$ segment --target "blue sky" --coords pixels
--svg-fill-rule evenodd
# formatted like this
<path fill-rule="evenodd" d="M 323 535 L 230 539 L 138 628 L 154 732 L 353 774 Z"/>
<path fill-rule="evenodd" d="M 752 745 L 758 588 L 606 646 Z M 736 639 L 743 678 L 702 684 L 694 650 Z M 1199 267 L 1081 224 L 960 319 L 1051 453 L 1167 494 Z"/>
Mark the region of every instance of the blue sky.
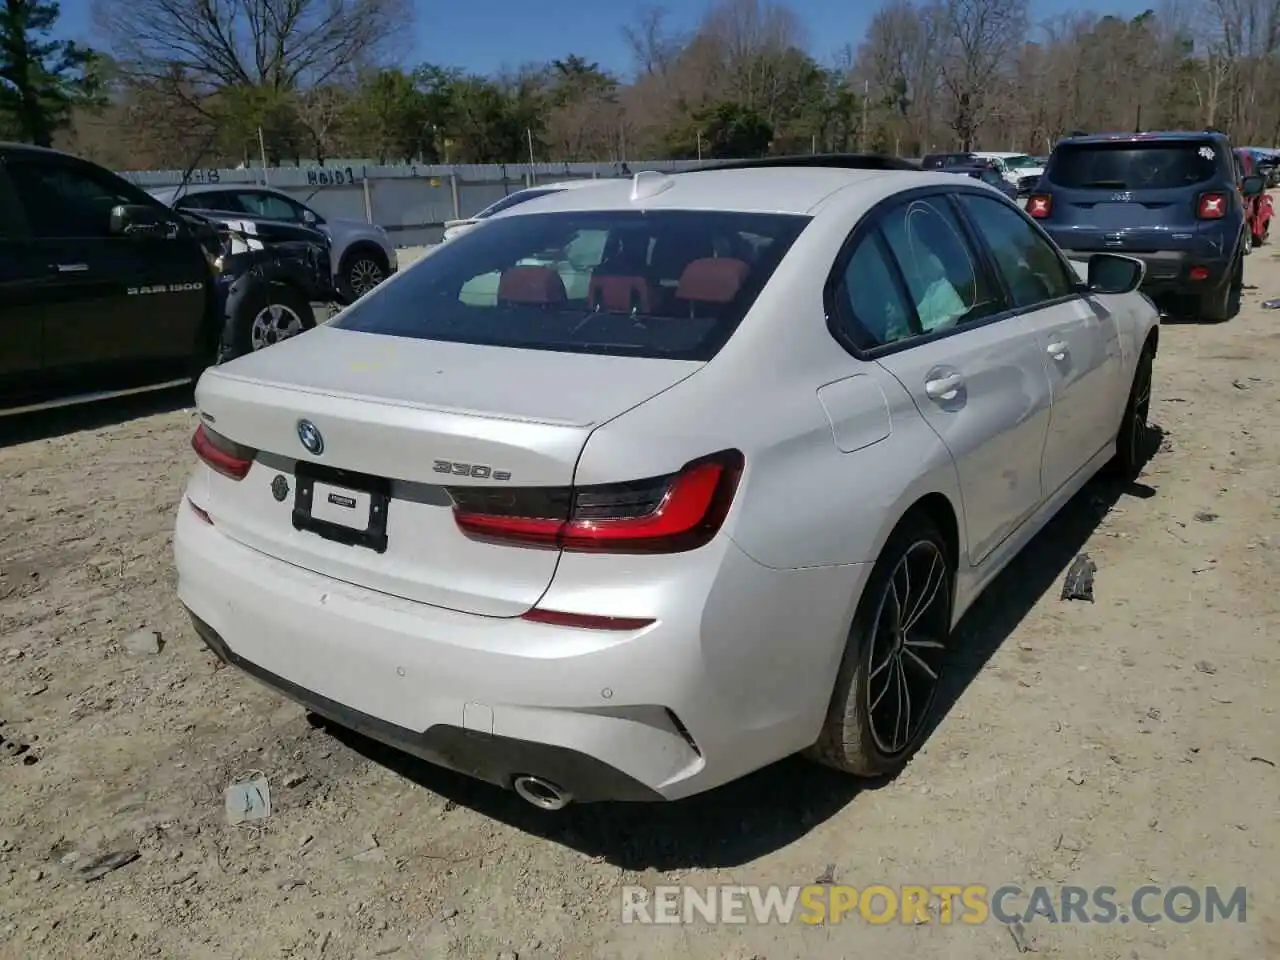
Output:
<path fill-rule="evenodd" d="M 648 4 L 632 0 L 616 3 L 586 0 L 415 0 L 419 8 L 415 34 L 407 59 L 411 63 L 432 62 L 484 73 L 530 61 L 544 61 L 573 52 L 608 68 L 625 74 L 632 64 L 621 30 Z M 810 53 L 826 61 L 846 43 L 858 43 L 878 4 L 863 0 L 790 0 L 789 6 L 800 16 L 808 35 Z M 63 0 L 60 34 L 92 44 L 87 0 Z M 691 27 L 710 3 L 706 0 L 668 0 L 664 5 L 680 14 L 672 18 L 673 25 Z M 1100 11 L 1131 16 L 1155 5 L 1155 0 L 1098 0 L 1089 5 Z M 1037 20 L 1077 8 L 1073 0 L 1032 0 L 1033 13 Z"/>

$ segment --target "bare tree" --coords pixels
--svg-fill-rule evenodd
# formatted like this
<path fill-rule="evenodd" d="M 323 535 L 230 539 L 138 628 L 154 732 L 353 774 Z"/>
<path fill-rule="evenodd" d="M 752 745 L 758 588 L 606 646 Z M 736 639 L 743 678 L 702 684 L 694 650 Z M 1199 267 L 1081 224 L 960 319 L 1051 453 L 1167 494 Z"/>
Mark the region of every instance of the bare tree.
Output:
<path fill-rule="evenodd" d="M 990 115 L 996 100 L 991 95 L 1011 54 L 1025 40 L 1028 22 L 1028 0 L 941 0 L 934 15 L 940 27 L 941 47 L 940 72 L 950 103 L 950 125 L 963 149 L 973 149 L 981 126 Z"/>
<path fill-rule="evenodd" d="M 642 76 L 664 76 L 681 53 L 685 45 L 684 39 L 669 29 L 667 23 L 669 14 L 667 8 L 660 6 L 652 6 L 642 9 L 635 24 L 623 26 L 623 35 L 630 49 L 637 72 Z"/>
<path fill-rule="evenodd" d="M 717 94 L 758 111 L 771 122 L 776 122 L 783 104 L 795 88 L 801 66 L 792 53 L 803 48 L 804 38 L 798 17 L 789 7 L 766 0 L 720 0 L 708 13 L 698 32 L 718 54 L 716 59 L 720 68 Z"/>
<path fill-rule="evenodd" d="M 934 8 L 921 9 L 908 0 L 889 0 L 873 17 L 858 55 L 855 71 L 876 107 L 876 118 L 884 128 L 881 139 L 899 142 L 904 139 L 923 152 L 931 148 L 938 105 L 939 73 L 939 39 Z"/>
<path fill-rule="evenodd" d="M 93 0 L 93 16 L 128 75 L 157 82 L 178 74 L 194 97 L 203 97 L 230 88 L 262 88 L 281 92 L 334 81 L 387 52 L 388 46 L 403 37 L 411 22 L 412 4 L 407 0 Z"/>

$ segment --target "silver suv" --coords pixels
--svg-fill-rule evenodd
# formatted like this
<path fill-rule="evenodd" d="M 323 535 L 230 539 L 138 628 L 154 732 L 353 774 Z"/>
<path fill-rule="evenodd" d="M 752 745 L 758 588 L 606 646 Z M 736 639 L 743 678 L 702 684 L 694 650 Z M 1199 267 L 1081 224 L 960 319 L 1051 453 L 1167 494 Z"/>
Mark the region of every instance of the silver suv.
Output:
<path fill-rule="evenodd" d="M 344 296 L 353 300 L 367 292 L 397 270 L 397 258 L 395 249 L 383 227 L 357 220 L 327 219 L 283 191 L 259 185 L 189 185 L 184 189 L 175 187 L 151 191 L 152 195 L 168 206 L 183 209 L 245 215 L 256 218 L 298 223 L 317 228 L 329 237 L 335 285 Z"/>

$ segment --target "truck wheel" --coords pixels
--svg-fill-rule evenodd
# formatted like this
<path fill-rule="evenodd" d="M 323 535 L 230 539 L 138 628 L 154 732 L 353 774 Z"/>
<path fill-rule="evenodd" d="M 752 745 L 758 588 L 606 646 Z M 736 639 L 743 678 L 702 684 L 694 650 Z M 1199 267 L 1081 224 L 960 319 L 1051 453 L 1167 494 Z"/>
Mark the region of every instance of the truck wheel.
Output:
<path fill-rule="evenodd" d="M 344 256 L 340 266 L 338 280 L 343 294 L 352 302 L 370 291 L 386 279 L 390 272 L 388 261 L 383 251 L 367 246 L 361 246 L 347 252 Z"/>
<path fill-rule="evenodd" d="M 252 278 L 244 278 L 250 282 L 233 286 L 227 300 L 223 347 L 220 359 L 226 361 L 264 348 L 315 327 L 314 311 L 306 295 L 298 289 L 285 284 L 256 281 Z"/>
<path fill-rule="evenodd" d="M 1198 310 L 1199 317 L 1203 320 L 1211 322 L 1223 322 L 1229 320 L 1239 312 L 1243 281 L 1243 254 L 1238 254 L 1228 278 L 1223 281 L 1219 288 L 1208 293 L 1201 295 Z"/>

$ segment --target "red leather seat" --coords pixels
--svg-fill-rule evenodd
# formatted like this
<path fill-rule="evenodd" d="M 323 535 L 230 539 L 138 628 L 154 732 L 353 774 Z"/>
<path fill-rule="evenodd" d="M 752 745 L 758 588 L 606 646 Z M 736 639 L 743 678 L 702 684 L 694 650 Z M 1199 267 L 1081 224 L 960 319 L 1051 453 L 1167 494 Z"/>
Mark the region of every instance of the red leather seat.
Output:
<path fill-rule="evenodd" d="M 652 312 L 653 296 L 651 287 L 643 277 L 630 276 L 593 275 L 590 281 L 588 298 L 591 308 L 611 312 L 626 312 L 635 311 L 646 314 Z"/>
<path fill-rule="evenodd" d="M 567 292 L 562 279 L 556 271 L 548 267 L 527 265 L 508 268 L 500 276 L 497 298 L 500 303 L 523 304 L 545 304 L 562 303 L 567 300 Z"/>
<path fill-rule="evenodd" d="M 749 265 L 741 260 L 730 258 L 706 258 L 693 261 L 687 265 L 681 275 L 675 297 L 682 302 L 723 304 L 733 301 L 750 271 Z"/>

